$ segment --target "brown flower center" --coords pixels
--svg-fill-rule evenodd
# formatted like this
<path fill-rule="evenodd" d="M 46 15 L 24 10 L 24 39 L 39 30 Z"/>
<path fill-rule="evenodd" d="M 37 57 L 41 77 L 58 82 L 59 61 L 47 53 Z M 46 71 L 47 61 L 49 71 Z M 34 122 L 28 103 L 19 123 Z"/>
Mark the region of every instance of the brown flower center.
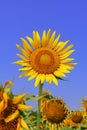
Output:
<path fill-rule="evenodd" d="M 46 65 L 50 65 L 51 61 L 51 57 L 47 54 L 42 54 L 40 58 L 40 64 Z"/>
<path fill-rule="evenodd" d="M 5 118 L 12 114 L 17 110 L 17 106 L 16 105 L 12 103 L 12 100 L 8 100 L 8 106 L 5 110 L 1 112 L 0 116 L 4 116 L 2 117 Z"/>
<path fill-rule="evenodd" d="M 16 130 L 17 129 L 18 119 L 18 118 L 15 119 L 7 123 L 3 120 L 5 119 L 0 120 L 0 130 Z"/>
<path fill-rule="evenodd" d="M 39 73 L 49 74 L 54 72 L 59 66 L 60 62 L 60 60 L 58 56 L 54 51 L 49 48 L 41 48 L 34 50 L 31 55 L 30 59 L 30 63 L 34 70 L 38 72 Z"/>
<path fill-rule="evenodd" d="M 6 123 L 4 119 L 11 115 L 12 114 L 17 110 L 17 108 L 16 104 L 14 104 L 13 105 L 12 100 L 9 99 L 8 101 L 8 105 L 5 109 L 5 110 L 0 113 L 0 130 L 16 130 L 17 129 L 18 117 L 12 120 L 7 123 Z"/>
<path fill-rule="evenodd" d="M 67 115 L 67 110 L 64 105 L 64 104 L 57 100 L 50 100 L 46 105 L 45 110 L 46 116 L 47 118 L 50 122 L 59 124 L 60 123 L 64 120 Z M 49 110 L 49 111 L 48 112 L 48 110 Z"/>
<path fill-rule="evenodd" d="M 83 118 L 82 114 L 76 114 L 71 116 L 73 117 L 71 118 L 74 123 L 82 123 L 80 122 L 84 119 Z"/>

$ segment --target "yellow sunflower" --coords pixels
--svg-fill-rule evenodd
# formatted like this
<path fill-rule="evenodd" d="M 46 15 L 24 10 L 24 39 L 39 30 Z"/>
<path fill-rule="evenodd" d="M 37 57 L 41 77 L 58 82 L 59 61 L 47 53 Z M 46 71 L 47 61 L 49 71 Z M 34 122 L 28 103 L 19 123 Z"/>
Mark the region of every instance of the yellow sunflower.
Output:
<path fill-rule="evenodd" d="M 65 120 L 64 123 L 66 126 L 74 127 L 77 127 L 81 125 L 81 123 L 85 122 L 83 115 L 83 112 L 79 110 L 76 110 L 72 112 L 71 113 Z"/>
<path fill-rule="evenodd" d="M 24 104 L 21 104 L 21 102 L 25 96 L 25 94 L 23 94 L 19 95 L 12 99 L 4 92 L 3 97 L 3 99 L 0 103 L 0 122 L 1 122 L 0 126 L 0 130 L 21 130 L 21 128 L 26 128 L 26 130 L 27 130 L 29 129 L 26 123 L 20 116 L 20 109 L 21 111 L 26 110 L 32 107 L 30 106 L 28 106 Z"/>
<path fill-rule="evenodd" d="M 81 100 L 82 100 L 81 104 L 82 104 L 83 111 L 83 115 L 86 116 L 87 116 L 87 99 L 82 98 Z"/>
<path fill-rule="evenodd" d="M 43 85 L 44 81 L 51 83 L 53 82 L 56 85 L 58 85 L 58 78 L 65 77 L 67 72 L 68 73 L 75 67 L 73 66 L 77 63 L 73 63 L 71 62 L 75 59 L 70 57 L 69 56 L 75 51 L 70 49 L 73 47 L 73 44 L 71 44 L 67 46 L 67 44 L 69 41 L 70 40 L 64 41 L 59 41 L 60 35 L 60 33 L 55 39 L 56 32 L 54 31 L 51 35 L 51 30 L 49 29 L 47 33 L 46 33 L 45 29 L 43 32 L 42 37 L 41 39 L 38 31 L 33 31 L 33 38 L 26 36 L 26 39 L 22 38 L 21 38 L 23 46 L 23 48 L 18 44 L 17 43 L 17 48 L 19 49 L 22 54 L 18 54 L 16 55 L 22 59 L 15 62 L 14 63 L 22 66 L 23 67 L 18 70 L 23 71 L 23 72 L 19 77 L 25 76 L 29 76 L 28 80 L 33 80 L 31 79 L 36 78 L 34 86 L 35 85 L 36 87 L 39 83 L 40 81 Z"/>
<path fill-rule="evenodd" d="M 22 94 L 18 95 L 13 98 L 11 97 L 13 96 L 9 95 L 5 92 L 4 91 L 3 87 L 0 91 L 0 130 L 22 130 L 20 129 L 25 128 L 26 130 L 30 130 L 29 129 L 25 121 L 20 116 L 20 111 L 26 110 L 32 107 L 33 106 L 24 105 L 26 104 L 21 103 L 23 99 L 26 95 L 27 94 Z"/>
<path fill-rule="evenodd" d="M 66 117 L 68 113 L 68 109 L 65 104 L 61 98 L 56 98 L 58 99 L 53 99 L 47 100 L 49 99 L 45 100 L 45 104 L 41 107 L 43 107 L 42 110 L 42 118 L 44 118 L 43 121 L 44 119 L 50 121 L 48 122 L 59 124 L 63 122 L 63 121 Z"/>

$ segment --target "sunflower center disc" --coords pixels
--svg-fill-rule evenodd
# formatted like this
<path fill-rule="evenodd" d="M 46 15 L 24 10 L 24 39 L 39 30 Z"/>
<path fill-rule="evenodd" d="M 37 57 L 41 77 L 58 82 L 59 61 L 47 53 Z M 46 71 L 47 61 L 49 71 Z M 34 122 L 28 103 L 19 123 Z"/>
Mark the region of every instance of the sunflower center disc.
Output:
<path fill-rule="evenodd" d="M 53 73 L 59 66 L 60 60 L 58 56 L 54 51 L 49 48 L 39 48 L 35 50 L 34 50 L 31 55 L 30 59 L 30 63 L 33 69 L 39 73 L 48 74 Z"/>
<path fill-rule="evenodd" d="M 50 65 L 51 61 L 51 59 L 50 55 L 46 54 L 43 54 L 40 58 L 40 64 L 46 65 Z"/>
<path fill-rule="evenodd" d="M 78 115 L 74 116 L 72 120 L 74 121 L 72 122 L 79 123 L 82 121 L 83 117 L 82 115 Z"/>

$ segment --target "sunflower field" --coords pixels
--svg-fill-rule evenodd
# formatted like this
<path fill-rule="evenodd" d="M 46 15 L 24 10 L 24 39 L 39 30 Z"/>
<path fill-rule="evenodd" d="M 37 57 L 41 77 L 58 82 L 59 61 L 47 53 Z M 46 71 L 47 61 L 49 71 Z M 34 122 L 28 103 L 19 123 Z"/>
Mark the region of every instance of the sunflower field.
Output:
<path fill-rule="evenodd" d="M 75 68 L 73 67 L 78 63 L 74 62 L 74 58 L 70 57 L 72 55 L 71 54 L 76 50 L 72 49 L 74 45 L 73 44 L 67 45 L 69 42 L 69 40 L 65 41 L 59 41 L 60 35 L 59 33 L 57 37 L 55 37 L 56 33 L 55 30 L 51 35 L 51 31 L 50 28 L 47 32 L 44 30 L 41 38 L 40 36 L 38 32 L 39 31 L 33 31 L 33 38 L 26 36 L 26 40 L 25 38 L 21 38 L 22 43 L 22 47 L 18 44 L 16 45 L 20 52 L 21 53 L 16 55 L 21 59 L 19 59 L 13 63 L 22 67 L 20 68 L 19 69 L 20 73 L 19 77 L 26 76 L 28 77 L 28 81 L 35 79 L 34 86 L 35 87 L 39 87 L 38 95 L 37 96 L 32 94 L 20 93 L 15 95 L 12 91 L 12 87 L 14 83 L 13 81 L 7 80 L 4 84 L 0 84 L 0 130 L 87 130 L 87 99 L 82 98 L 81 101 L 82 110 L 71 110 L 67 105 L 62 98 L 63 97 L 54 97 L 50 91 L 44 89 L 44 82 L 48 82 L 49 84 L 53 83 L 57 86 L 58 86 L 58 82 L 59 80 L 63 80 L 66 76 L 66 74 L 71 72 L 70 71 Z M 26 103 L 26 102 L 30 100 L 34 100 L 38 103 L 36 108 Z"/>

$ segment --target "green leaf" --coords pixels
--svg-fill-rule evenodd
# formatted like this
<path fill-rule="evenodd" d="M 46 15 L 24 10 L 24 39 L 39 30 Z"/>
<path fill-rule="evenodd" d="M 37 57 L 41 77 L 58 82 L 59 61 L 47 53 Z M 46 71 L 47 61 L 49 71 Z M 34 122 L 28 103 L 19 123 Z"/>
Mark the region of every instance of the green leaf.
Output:
<path fill-rule="evenodd" d="M 25 97 L 25 101 L 31 100 L 31 99 L 35 98 L 35 96 L 31 94 L 32 95 L 29 95 Z"/>
<path fill-rule="evenodd" d="M 9 94 L 10 93 L 11 93 L 12 88 L 13 87 L 9 86 L 5 88 L 4 91 Z"/>

